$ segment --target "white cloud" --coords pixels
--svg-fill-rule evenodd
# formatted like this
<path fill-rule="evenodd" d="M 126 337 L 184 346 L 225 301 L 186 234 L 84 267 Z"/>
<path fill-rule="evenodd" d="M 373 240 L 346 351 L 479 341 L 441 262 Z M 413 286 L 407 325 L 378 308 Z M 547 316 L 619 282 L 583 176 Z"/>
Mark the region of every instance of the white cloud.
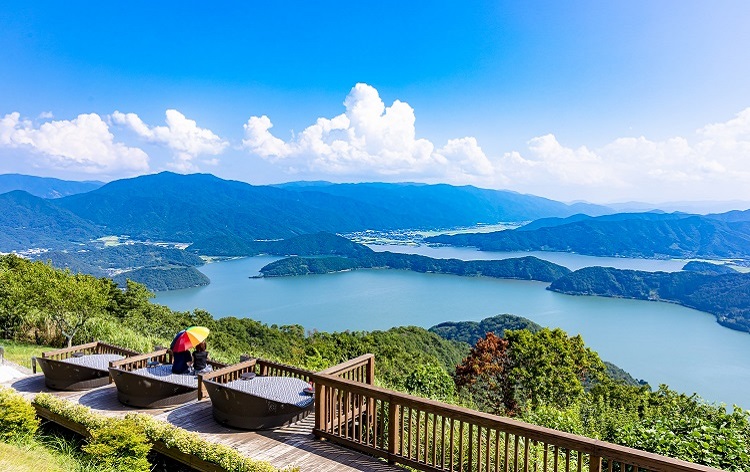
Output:
<path fill-rule="evenodd" d="M 750 198 L 750 192 L 744 189 L 750 176 L 750 107 L 726 122 L 711 124 L 697 130 L 692 137 L 674 137 L 660 141 L 652 141 L 643 136 L 619 138 L 595 150 L 583 146 L 575 149 L 561 145 L 552 134 L 529 140 L 527 151 L 505 153 L 498 168 L 509 178 L 515 188 L 561 199 L 594 199 L 600 201 L 612 201 L 620 199 L 633 199 L 657 201 L 677 200 Z"/>
<path fill-rule="evenodd" d="M 144 123 L 136 113 L 124 114 L 116 110 L 111 116 L 112 121 L 116 124 L 129 128 L 137 134 L 150 142 L 166 146 L 174 152 L 175 159 L 170 166 L 181 171 L 192 171 L 198 169 L 193 161 L 198 155 L 217 155 L 223 152 L 229 144 L 218 136 L 208 129 L 198 127 L 196 121 L 188 119 L 179 111 L 169 108 L 166 112 L 166 126 L 155 126 L 151 127 Z M 207 161 L 215 165 L 216 159 Z"/>
<path fill-rule="evenodd" d="M 50 111 L 47 111 L 40 113 L 38 117 L 40 119 L 50 119 L 54 118 L 54 114 Z"/>
<path fill-rule="evenodd" d="M 388 108 L 380 97 L 376 89 L 360 82 L 350 92 L 344 101 L 345 113 L 331 118 L 320 118 L 288 142 L 271 134 L 272 122 L 267 116 L 252 116 L 244 126 L 245 136 L 242 146 L 255 154 L 274 162 L 283 164 L 291 171 L 303 171 L 343 175 L 371 175 L 397 177 L 408 177 L 417 176 L 443 179 L 449 181 L 471 179 L 492 174 L 492 165 L 473 137 L 451 140 L 442 148 L 436 151 L 433 143 L 426 139 L 416 137 L 414 109 L 406 103 L 396 100 Z"/>
<path fill-rule="evenodd" d="M 39 164 L 56 169 L 65 169 L 90 173 L 101 173 L 106 174 L 119 171 L 136 172 L 148 170 L 148 155 L 139 148 L 129 147 L 122 143 L 114 141 L 114 137 L 107 124 L 97 113 L 83 114 L 72 120 L 49 121 L 35 128 L 30 120 L 21 120 L 18 111 L 5 115 L 0 122 L 0 146 L 31 150 L 43 162 Z"/>

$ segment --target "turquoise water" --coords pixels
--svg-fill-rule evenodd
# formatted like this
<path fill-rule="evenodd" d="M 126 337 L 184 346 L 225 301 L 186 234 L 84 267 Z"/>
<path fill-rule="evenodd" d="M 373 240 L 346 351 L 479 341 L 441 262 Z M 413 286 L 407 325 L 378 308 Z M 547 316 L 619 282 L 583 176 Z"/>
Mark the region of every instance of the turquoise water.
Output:
<path fill-rule="evenodd" d="M 750 335 L 721 327 L 711 315 L 672 304 L 645 301 L 569 296 L 547 291 L 546 283 L 419 273 L 391 270 L 364 270 L 324 275 L 263 279 L 250 279 L 263 266 L 277 258 L 255 257 L 209 264 L 199 269 L 213 282 L 209 286 L 161 293 L 154 300 L 178 310 L 205 309 L 216 316 L 250 317 L 270 324 L 299 324 L 310 330 L 333 331 L 387 329 L 393 326 L 412 325 L 428 327 L 447 320 L 477 320 L 500 313 L 511 313 L 527 317 L 542 325 L 562 328 L 571 334 L 580 333 L 586 342 L 604 358 L 654 385 L 665 383 L 677 390 L 688 393 L 696 392 L 710 401 L 739 404 L 750 409 Z M 642 260 L 616 259 L 621 264 L 646 263 Z M 588 256 L 569 255 L 572 263 Z M 443 251 L 444 257 L 456 257 L 451 251 Z M 647 261 L 657 266 L 670 261 Z"/>

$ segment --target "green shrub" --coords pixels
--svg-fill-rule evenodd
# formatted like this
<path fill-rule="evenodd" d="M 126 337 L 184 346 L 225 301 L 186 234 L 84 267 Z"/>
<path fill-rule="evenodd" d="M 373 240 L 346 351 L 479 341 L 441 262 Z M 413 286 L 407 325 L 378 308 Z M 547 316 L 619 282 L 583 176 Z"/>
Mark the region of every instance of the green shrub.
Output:
<path fill-rule="evenodd" d="M 93 437 L 90 442 L 83 450 L 92 455 L 102 469 L 135 471 L 150 470 L 145 458 L 154 442 L 160 441 L 170 448 L 175 448 L 181 452 L 218 465 L 230 472 L 275 472 L 277 469 L 266 462 L 245 457 L 235 450 L 224 445 L 207 442 L 198 435 L 143 414 L 130 414 L 124 419 L 107 418 L 92 412 L 89 408 L 60 399 L 48 394 L 38 394 L 35 399 L 35 403 L 67 419 L 85 426 Z M 113 456 L 108 460 L 107 455 Z M 120 467 L 120 463 L 127 464 Z"/>
<path fill-rule="evenodd" d="M 243 456 L 235 450 L 228 446 L 207 442 L 195 433 L 189 432 L 165 422 L 156 420 L 145 414 L 133 414 L 126 417 L 130 421 L 136 422 L 145 433 L 147 438 L 153 442 L 160 441 L 170 448 L 174 448 L 186 454 L 193 455 L 204 461 L 216 464 L 230 472 L 273 472 L 278 470 L 266 462 L 256 460 Z"/>
<path fill-rule="evenodd" d="M 7 441 L 12 439 L 21 440 L 31 437 L 38 430 L 39 422 L 35 410 L 29 401 L 24 398 L 13 390 L 9 388 L 0 387 L 0 440 Z"/>
<path fill-rule="evenodd" d="M 405 380 L 405 389 L 410 393 L 414 395 L 443 401 L 452 399 L 455 395 L 455 385 L 453 380 L 443 368 L 434 364 L 427 364 L 425 365 L 417 365 L 415 369 L 408 374 Z"/>
<path fill-rule="evenodd" d="M 112 418 L 107 420 L 103 426 L 90 430 L 91 440 L 82 449 L 91 456 L 98 467 L 105 470 L 118 471 L 149 472 L 151 468 L 147 458 L 151 445 L 148 441 L 144 432 L 138 423 L 130 419 L 118 419 Z"/>

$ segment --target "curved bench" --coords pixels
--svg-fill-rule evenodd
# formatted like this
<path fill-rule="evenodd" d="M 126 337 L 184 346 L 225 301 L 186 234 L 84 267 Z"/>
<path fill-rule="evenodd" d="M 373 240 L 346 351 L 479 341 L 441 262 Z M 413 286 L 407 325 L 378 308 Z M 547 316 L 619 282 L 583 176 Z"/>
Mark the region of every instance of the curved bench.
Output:
<path fill-rule="evenodd" d="M 162 349 L 153 352 L 115 362 L 109 367 L 109 373 L 117 388 L 119 401 L 126 405 L 141 408 L 161 408 L 178 405 L 202 397 L 202 380 L 198 376 L 187 374 L 172 374 L 171 369 L 171 357 L 166 349 Z M 209 359 L 208 363 L 214 368 L 222 368 L 224 365 Z"/>
<path fill-rule="evenodd" d="M 139 355 L 136 351 L 100 342 L 94 342 L 57 350 L 45 352 L 39 357 L 34 358 L 35 364 L 39 365 L 44 373 L 46 386 L 50 389 L 72 391 L 82 391 L 107 385 L 110 381 L 108 368 L 114 362 L 125 359 L 130 356 Z"/>
<path fill-rule="evenodd" d="M 203 376 L 203 384 L 212 402 L 213 415 L 216 421 L 227 426 L 248 430 L 270 429 L 292 424 L 308 416 L 314 409 L 314 398 L 303 391 L 308 386 L 312 372 L 284 365 L 256 359 L 250 359 Z"/>

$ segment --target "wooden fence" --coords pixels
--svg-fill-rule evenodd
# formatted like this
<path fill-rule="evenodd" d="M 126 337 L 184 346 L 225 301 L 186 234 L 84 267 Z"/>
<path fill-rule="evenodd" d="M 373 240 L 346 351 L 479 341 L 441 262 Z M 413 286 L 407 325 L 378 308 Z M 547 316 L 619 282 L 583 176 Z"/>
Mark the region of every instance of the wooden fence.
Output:
<path fill-rule="evenodd" d="M 699 472 L 718 472 L 716 469 L 630 448 L 537 426 L 506 418 L 380 388 L 373 385 L 374 358 L 370 354 L 313 375 L 316 393 L 316 419 L 314 434 L 320 438 L 423 471 L 510 472 Z"/>

